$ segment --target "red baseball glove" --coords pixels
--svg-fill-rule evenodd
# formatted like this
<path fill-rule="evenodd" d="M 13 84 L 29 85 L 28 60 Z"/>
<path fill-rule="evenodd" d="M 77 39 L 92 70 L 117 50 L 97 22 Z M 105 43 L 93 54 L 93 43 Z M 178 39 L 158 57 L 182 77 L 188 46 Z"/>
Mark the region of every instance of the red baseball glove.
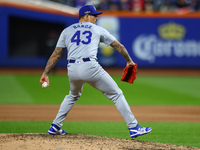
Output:
<path fill-rule="evenodd" d="M 136 78 L 137 69 L 137 65 L 136 62 L 134 66 L 130 66 L 128 67 L 126 66 L 123 71 L 122 78 L 121 76 L 121 81 L 128 82 L 129 83 L 133 83 Z"/>

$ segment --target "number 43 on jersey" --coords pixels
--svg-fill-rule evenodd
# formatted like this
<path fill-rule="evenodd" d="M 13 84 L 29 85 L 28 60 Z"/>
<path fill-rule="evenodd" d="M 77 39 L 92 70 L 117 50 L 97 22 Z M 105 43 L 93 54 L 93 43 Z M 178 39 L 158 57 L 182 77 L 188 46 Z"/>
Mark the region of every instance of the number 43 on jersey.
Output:
<path fill-rule="evenodd" d="M 71 43 L 76 42 L 77 47 L 80 43 L 81 42 L 83 44 L 89 44 L 91 41 L 92 33 L 89 31 L 84 31 L 82 34 L 80 30 L 76 31 L 76 33 L 72 36 L 71 41 Z M 86 40 L 81 40 L 81 34 L 86 37 Z"/>

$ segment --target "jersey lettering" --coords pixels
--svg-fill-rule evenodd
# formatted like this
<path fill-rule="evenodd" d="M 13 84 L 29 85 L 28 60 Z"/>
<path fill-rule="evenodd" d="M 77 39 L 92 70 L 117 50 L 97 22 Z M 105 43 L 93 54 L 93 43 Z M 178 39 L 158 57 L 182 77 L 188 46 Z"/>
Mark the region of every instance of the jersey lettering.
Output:
<path fill-rule="evenodd" d="M 92 27 L 92 25 L 85 25 L 81 24 L 83 25 L 74 25 L 73 27 L 74 29 L 81 28 L 86 28 L 91 29 Z"/>
<path fill-rule="evenodd" d="M 90 43 L 91 41 L 92 33 L 89 31 L 84 31 L 82 34 L 83 36 L 84 34 L 87 39 L 87 41 L 82 40 L 82 42 L 80 38 L 81 33 L 79 29 L 72 37 L 71 42 L 71 43 L 76 42 L 77 47 L 80 43 L 81 42 L 83 43 L 81 44 L 86 44 L 86 45 Z"/>
<path fill-rule="evenodd" d="M 92 33 L 89 31 L 85 31 L 84 30 L 83 35 L 86 35 L 86 38 L 89 40 L 87 41 L 82 41 L 83 44 L 89 44 L 91 41 Z"/>
<path fill-rule="evenodd" d="M 71 43 L 76 42 L 77 46 L 79 45 L 81 41 L 80 38 L 80 31 L 77 31 L 73 36 L 71 40 Z"/>

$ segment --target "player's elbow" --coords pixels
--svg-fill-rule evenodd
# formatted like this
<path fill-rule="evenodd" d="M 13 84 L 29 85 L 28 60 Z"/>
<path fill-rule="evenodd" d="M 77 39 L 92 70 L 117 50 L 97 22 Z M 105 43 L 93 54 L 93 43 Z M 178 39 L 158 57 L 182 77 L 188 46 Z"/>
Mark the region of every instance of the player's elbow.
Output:
<path fill-rule="evenodd" d="M 126 48 L 123 46 L 125 45 L 123 45 L 119 42 L 116 40 L 114 42 L 109 45 L 115 49 L 120 52 L 121 50 L 122 52 L 122 49 Z"/>

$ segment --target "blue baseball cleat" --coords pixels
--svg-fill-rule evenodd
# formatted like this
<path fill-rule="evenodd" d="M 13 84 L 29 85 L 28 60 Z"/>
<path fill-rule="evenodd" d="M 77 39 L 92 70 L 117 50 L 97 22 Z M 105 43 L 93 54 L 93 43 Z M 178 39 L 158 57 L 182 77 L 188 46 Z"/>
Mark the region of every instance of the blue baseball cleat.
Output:
<path fill-rule="evenodd" d="M 131 138 L 135 138 L 142 135 L 146 134 L 152 131 L 152 128 L 150 127 L 141 127 L 137 124 L 138 125 L 134 128 L 129 128 L 130 136 Z"/>
<path fill-rule="evenodd" d="M 49 134 L 54 135 L 63 135 L 67 134 L 65 130 L 63 130 L 56 125 L 55 124 L 51 124 L 51 126 L 49 130 L 48 131 Z"/>

